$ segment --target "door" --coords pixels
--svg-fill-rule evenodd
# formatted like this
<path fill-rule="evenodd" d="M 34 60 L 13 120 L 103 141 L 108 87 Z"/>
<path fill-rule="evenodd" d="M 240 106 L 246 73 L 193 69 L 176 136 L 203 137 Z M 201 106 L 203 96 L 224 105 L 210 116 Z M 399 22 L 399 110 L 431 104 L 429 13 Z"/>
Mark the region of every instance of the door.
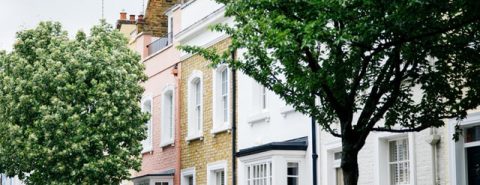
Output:
<path fill-rule="evenodd" d="M 474 146 L 476 147 L 471 147 L 467 148 L 467 163 L 468 185 L 480 185 L 480 146 Z"/>

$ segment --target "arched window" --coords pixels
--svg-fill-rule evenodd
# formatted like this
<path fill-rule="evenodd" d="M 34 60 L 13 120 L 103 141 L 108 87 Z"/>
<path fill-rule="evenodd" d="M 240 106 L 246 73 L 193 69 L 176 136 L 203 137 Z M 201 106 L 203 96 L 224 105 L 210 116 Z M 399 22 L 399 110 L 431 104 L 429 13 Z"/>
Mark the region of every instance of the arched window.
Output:
<path fill-rule="evenodd" d="M 202 137 L 203 119 L 203 94 L 202 73 L 199 71 L 194 71 L 192 75 L 191 75 L 189 79 L 188 92 L 189 97 L 188 100 L 188 133 L 187 140 L 196 139 Z"/>
<path fill-rule="evenodd" d="M 163 92 L 161 118 L 161 142 L 161 146 L 165 146 L 171 144 L 173 144 L 174 140 L 175 120 L 175 116 L 174 95 L 174 89 L 172 86 L 168 86 Z"/>
<path fill-rule="evenodd" d="M 226 130 L 229 126 L 229 100 L 230 100 L 229 74 L 228 69 L 226 65 L 222 65 L 214 70 L 213 101 L 213 128 L 212 132 L 214 133 Z"/>
<path fill-rule="evenodd" d="M 147 137 L 146 139 L 142 141 L 143 151 L 144 152 L 146 152 L 152 150 L 152 117 L 151 117 L 150 118 L 146 123 L 145 121 L 146 133 Z M 152 101 L 151 97 L 149 97 L 142 100 L 142 112 L 148 113 L 150 116 L 152 115 Z"/>

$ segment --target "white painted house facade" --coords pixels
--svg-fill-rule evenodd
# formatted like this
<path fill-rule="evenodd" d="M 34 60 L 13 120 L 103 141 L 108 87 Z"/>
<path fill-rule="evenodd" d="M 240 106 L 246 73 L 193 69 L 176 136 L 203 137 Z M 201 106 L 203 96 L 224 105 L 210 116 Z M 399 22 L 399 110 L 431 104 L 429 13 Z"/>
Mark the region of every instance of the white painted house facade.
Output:
<path fill-rule="evenodd" d="M 246 75 L 238 72 L 237 87 L 237 111 L 238 116 L 237 127 L 238 136 L 237 147 L 237 185 L 311 185 L 313 175 L 317 176 L 319 185 L 341 185 L 342 173 L 340 169 L 341 140 L 336 138 L 316 127 L 317 131 L 318 174 L 312 174 L 312 131 L 311 118 L 295 111 L 276 95 L 263 87 Z M 445 127 L 427 129 L 421 132 L 405 133 L 372 132 L 368 137 L 365 145 L 359 154 L 360 185 L 449 185 L 478 184 L 478 176 L 473 177 L 478 170 L 480 175 L 480 162 L 478 167 L 469 163 L 478 158 L 480 143 L 480 113 L 472 113 L 467 119 L 460 122 L 460 127 L 468 137 L 455 143 L 452 139 L 454 121 L 449 121 Z M 184 44 L 207 47 L 229 36 L 222 33 L 216 33 L 206 29 L 211 25 L 219 23 L 232 23 L 232 19 L 223 17 L 224 10 L 222 6 L 211 0 L 198 0 L 191 2 L 189 9 L 184 9 L 182 13 L 182 26 L 189 30 L 189 34 L 179 35 L 177 39 Z M 182 53 L 181 59 L 189 57 L 188 53 Z M 242 58 L 242 50 L 236 52 L 238 57 Z"/>
<path fill-rule="evenodd" d="M 306 116 L 294 111 L 292 107 L 286 105 L 279 97 L 256 82 L 252 78 L 240 73 L 238 79 L 238 105 L 238 146 L 239 152 L 237 152 L 238 170 L 238 185 L 305 185 L 312 184 L 312 164 L 311 119 Z"/>

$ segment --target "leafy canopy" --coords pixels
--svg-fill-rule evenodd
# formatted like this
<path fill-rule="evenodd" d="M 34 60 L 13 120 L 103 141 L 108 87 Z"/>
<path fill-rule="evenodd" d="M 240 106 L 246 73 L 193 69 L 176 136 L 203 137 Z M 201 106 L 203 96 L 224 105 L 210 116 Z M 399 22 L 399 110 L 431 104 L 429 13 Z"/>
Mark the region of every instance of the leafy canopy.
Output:
<path fill-rule="evenodd" d="M 0 172 L 12 176 L 17 175 L 29 184 L 118 184 L 121 180 L 129 177 L 129 169 L 138 169 L 140 164 L 141 140 L 145 138 L 143 123 L 148 119 L 141 111 L 138 103 L 144 90 L 138 83 L 146 78 L 143 73 L 144 67 L 138 62 L 140 57 L 128 48 L 126 39 L 103 20 L 100 25 L 93 27 L 89 36 L 82 32 L 78 33 L 75 39 L 70 40 L 59 23 L 43 22 L 33 29 L 22 31 L 17 34 L 17 41 L 11 53 L 0 52 L 0 115 Z"/>
<path fill-rule="evenodd" d="M 197 52 L 216 63 L 226 62 L 245 73 L 273 91 L 298 110 L 315 117 L 320 125 L 334 136 L 350 139 L 357 149 L 362 147 L 367 136 L 372 130 L 398 132 L 419 131 L 432 126 L 436 127 L 443 126 L 443 118 L 465 118 L 468 110 L 476 108 L 480 103 L 480 12 L 480 5 L 479 1 L 463 0 L 396 0 L 392 1 L 378 0 L 353 0 L 339 1 L 333 0 L 289 1 L 267 0 L 250 1 L 246 0 L 216 0 L 226 5 L 226 16 L 234 17 L 235 21 L 234 25 L 218 25 L 213 28 L 231 35 L 233 41 L 228 52 L 241 51 L 242 55 L 235 60 L 230 59 L 229 53 L 217 54 L 212 50 L 183 45 L 182 49 L 193 53 Z M 320 103 L 313 103 L 319 98 Z"/>
<path fill-rule="evenodd" d="M 276 0 L 216 0 L 225 4 L 225 15 L 234 18 L 234 23 L 229 25 L 216 25 L 214 29 L 229 34 L 233 40 L 229 52 L 218 54 L 215 50 L 192 46 L 182 46 L 184 50 L 193 53 L 198 52 L 215 64 L 226 62 L 232 67 L 240 70 L 274 92 L 298 110 L 315 118 L 324 130 L 342 140 L 342 153 L 341 166 L 344 176 L 344 184 L 353 185 L 357 183 L 359 174 L 358 165 L 358 153 L 365 143 L 367 137 L 371 131 L 406 132 L 423 130 L 430 127 L 439 127 L 444 125 L 443 119 L 453 118 L 460 119 L 467 116 L 467 111 L 479 107 L 480 100 L 480 1 L 472 0 L 295 0 L 286 1 Z M 231 59 L 230 54 L 236 51 L 240 54 L 236 59 Z"/>

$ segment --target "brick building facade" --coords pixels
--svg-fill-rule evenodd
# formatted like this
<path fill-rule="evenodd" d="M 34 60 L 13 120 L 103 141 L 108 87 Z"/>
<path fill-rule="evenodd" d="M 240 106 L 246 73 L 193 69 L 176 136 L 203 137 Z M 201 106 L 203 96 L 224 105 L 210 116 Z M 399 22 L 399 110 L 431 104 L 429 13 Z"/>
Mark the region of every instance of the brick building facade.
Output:
<path fill-rule="evenodd" d="M 226 129 L 217 133 L 213 133 L 213 97 L 212 93 L 213 83 L 213 71 L 210 66 L 211 62 L 198 55 L 195 55 L 182 61 L 181 93 L 181 108 L 180 112 L 181 128 L 181 137 L 183 140 L 181 146 L 181 154 L 182 184 L 187 183 L 189 170 L 193 170 L 195 184 L 207 184 L 207 178 L 212 175 L 207 173 L 213 173 L 213 171 L 209 170 L 209 166 L 217 164 L 225 164 L 217 170 L 224 170 L 225 176 L 224 182 L 231 182 L 232 160 L 232 143 L 230 130 Z M 188 131 L 188 127 L 190 126 L 188 117 L 192 110 L 189 110 L 189 94 L 192 90 L 190 85 L 192 78 L 192 74 L 201 72 L 200 78 L 202 89 L 202 117 L 203 121 L 200 136 L 193 138 L 189 138 Z M 220 51 L 226 50 L 231 40 L 227 39 L 214 44 L 212 47 Z"/>

